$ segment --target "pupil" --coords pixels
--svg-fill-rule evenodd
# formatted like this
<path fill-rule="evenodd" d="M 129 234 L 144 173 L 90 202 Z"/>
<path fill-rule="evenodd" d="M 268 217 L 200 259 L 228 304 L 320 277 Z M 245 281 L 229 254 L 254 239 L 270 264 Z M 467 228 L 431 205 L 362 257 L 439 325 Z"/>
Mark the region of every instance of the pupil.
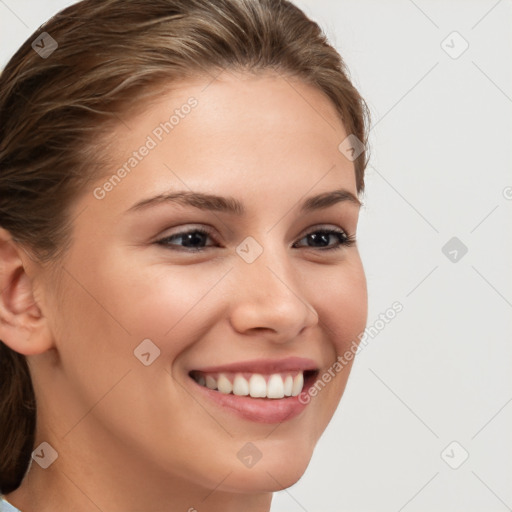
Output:
<path fill-rule="evenodd" d="M 311 240 L 314 242 L 321 242 L 321 246 L 325 246 L 329 245 L 329 238 L 330 234 L 324 233 L 319 234 L 313 233 L 314 234 L 310 234 Z"/>
<path fill-rule="evenodd" d="M 201 233 L 197 232 L 191 232 L 193 233 L 188 233 L 185 238 L 184 243 L 185 246 L 193 246 L 202 241 L 203 241 L 202 237 L 205 236 Z"/>

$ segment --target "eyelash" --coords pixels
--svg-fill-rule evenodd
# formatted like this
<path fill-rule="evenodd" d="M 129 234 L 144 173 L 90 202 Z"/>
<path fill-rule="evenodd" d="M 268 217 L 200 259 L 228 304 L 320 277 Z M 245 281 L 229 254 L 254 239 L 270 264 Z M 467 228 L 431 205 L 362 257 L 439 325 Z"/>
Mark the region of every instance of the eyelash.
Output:
<path fill-rule="evenodd" d="M 330 247 L 312 247 L 306 246 L 304 248 L 323 251 L 334 250 L 338 250 L 344 247 L 352 247 L 356 242 L 356 238 L 352 235 L 347 235 L 343 230 L 334 229 L 320 228 L 306 233 L 299 241 L 312 234 L 338 235 L 338 244 Z M 163 246 L 172 250 L 182 251 L 193 253 L 200 253 L 213 246 L 209 246 L 197 248 L 189 248 L 182 246 L 174 246 L 168 243 L 171 239 L 183 237 L 190 234 L 196 233 L 200 233 L 213 239 L 214 241 L 214 238 L 208 230 L 202 227 L 198 227 L 189 230 L 177 233 L 156 241 L 156 244 Z M 176 247 L 181 247 L 181 249 L 177 249 Z"/>

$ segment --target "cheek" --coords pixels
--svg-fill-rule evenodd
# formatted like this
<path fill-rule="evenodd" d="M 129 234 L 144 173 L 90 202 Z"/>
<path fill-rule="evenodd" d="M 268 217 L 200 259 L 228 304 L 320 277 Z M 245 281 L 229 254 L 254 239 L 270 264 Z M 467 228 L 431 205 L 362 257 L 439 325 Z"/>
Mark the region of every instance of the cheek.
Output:
<path fill-rule="evenodd" d="M 318 282 L 322 284 L 315 286 L 317 290 L 315 304 L 321 324 L 320 326 L 336 353 L 332 354 L 333 359 L 342 354 L 351 347 L 353 341 L 359 342 L 358 336 L 363 332 L 366 325 L 368 309 L 367 284 L 360 258 L 354 258 L 343 265 Z"/>
<path fill-rule="evenodd" d="M 323 331 L 329 348 L 328 367 L 317 377 L 324 382 L 317 384 L 318 393 L 310 398 L 316 405 L 315 417 L 319 420 L 316 426 L 318 437 L 332 417 L 344 392 L 350 373 L 359 341 L 359 335 L 364 331 L 367 321 L 368 304 L 366 279 L 360 259 L 355 259 L 340 267 L 336 272 L 332 272 L 328 280 L 323 280 L 324 287 L 318 291 L 315 306 L 319 315 L 320 327 Z"/>
<path fill-rule="evenodd" d="M 105 302 L 111 304 L 117 318 L 122 319 L 130 333 L 132 351 L 142 340 L 149 338 L 156 344 L 169 365 L 181 353 L 205 336 L 213 323 L 219 321 L 219 309 L 226 301 L 226 282 L 223 278 L 230 266 L 209 265 L 197 266 L 188 265 L 179 266 L 162 263 L 142 267 L 135 271 L 127 266 L 117 268 L 115 275 L 104 276 L 110 285 L 103 290 Z"/>

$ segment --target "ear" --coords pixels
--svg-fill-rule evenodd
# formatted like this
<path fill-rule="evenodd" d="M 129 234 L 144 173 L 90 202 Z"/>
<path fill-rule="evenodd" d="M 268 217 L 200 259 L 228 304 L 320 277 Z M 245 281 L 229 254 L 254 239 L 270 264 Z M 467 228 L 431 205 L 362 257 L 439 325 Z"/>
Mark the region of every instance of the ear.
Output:
<path fill-rule="evenodd" d="M 39 354 L 48 350 L 53 347 L 53 339 L 46 320 L 35 297 L 34 278 L 37 272 L 38 266 L 29 256 L 22 247 L 15 242 L 9 232 L 0 227 L 0 340 L 11 349 L 23 355 Z"/>

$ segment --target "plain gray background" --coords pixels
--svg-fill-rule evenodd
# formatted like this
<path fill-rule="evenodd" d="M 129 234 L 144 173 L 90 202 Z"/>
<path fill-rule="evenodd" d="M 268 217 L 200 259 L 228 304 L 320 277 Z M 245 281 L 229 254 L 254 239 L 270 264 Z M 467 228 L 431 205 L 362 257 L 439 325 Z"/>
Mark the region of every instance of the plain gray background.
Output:
<path fill-rule="evenodd" d="M 372 325 L 397 300 L 404 309 L 378 333 L 358 355 L 342 402 L 318 445 L 308 470 L 296 485 L 274 495 L 272 512 L 341 512 L 498 511 L 512 510 L 512 320 L 512 136 L 512 2 L 491 0 L 452 1 L 428 0 L 295 0 L 318 23 L 345 59 L 353 79 L 372 110 L 371 158 L 358 237 L 368 282 L 370 304 L 368 325 Z M 43 22 L 72 1 L 58 0 L 0 0 L 0 67 Z"/>

